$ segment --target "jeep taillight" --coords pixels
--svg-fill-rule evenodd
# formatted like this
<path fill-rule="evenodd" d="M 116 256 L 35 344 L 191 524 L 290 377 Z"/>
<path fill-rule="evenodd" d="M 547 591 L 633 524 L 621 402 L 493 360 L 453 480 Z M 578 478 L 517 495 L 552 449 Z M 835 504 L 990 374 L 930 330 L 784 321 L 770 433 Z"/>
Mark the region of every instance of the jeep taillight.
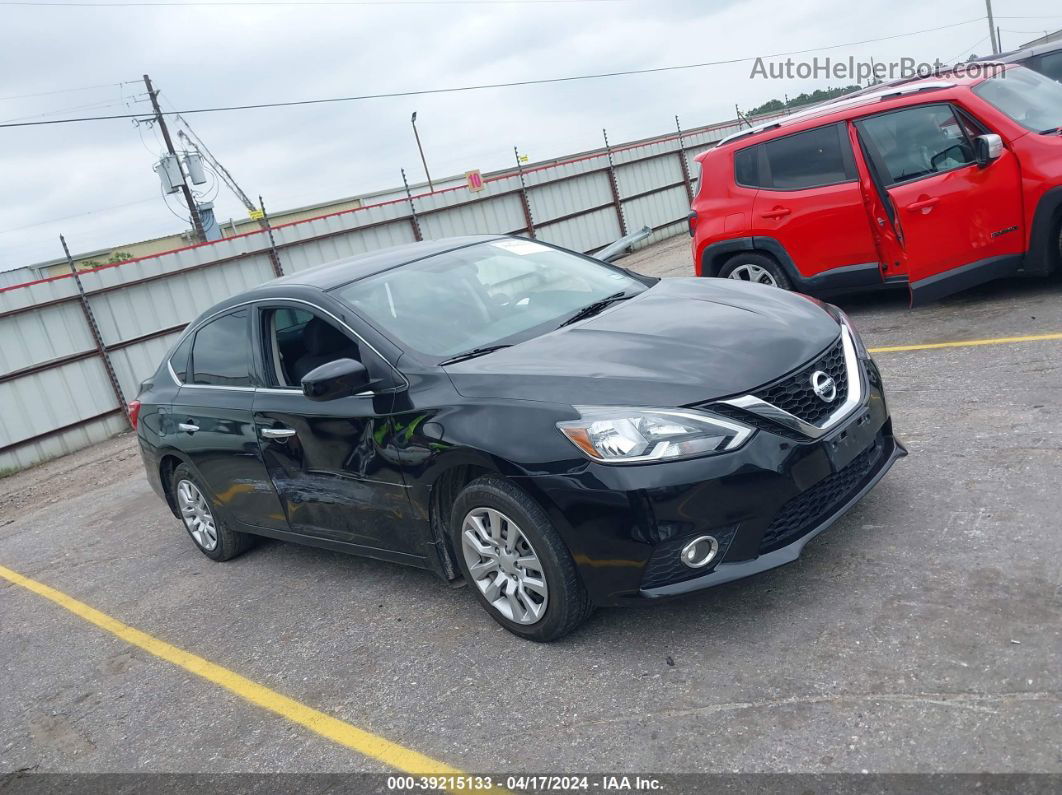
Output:
<path fill-rule="evenodd" d="M 692 210 L 687 217 L 688 229 L 690 237 L 694 237 L 695 233 L 698 215 L 696 211 Z"/>
<path fill-rule="evenodd" d="M 141 406 L 141 402 L 138 400 L 133 400 L 128 404 L 127 411 L 129 421 L 133 429 L 136 430 L 138 422 Z"/>

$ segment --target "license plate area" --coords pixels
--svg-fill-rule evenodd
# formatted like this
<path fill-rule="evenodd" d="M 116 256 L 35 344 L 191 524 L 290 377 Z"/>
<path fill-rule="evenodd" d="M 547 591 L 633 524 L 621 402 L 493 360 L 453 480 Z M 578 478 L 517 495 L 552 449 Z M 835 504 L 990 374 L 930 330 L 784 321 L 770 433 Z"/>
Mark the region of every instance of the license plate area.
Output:
<path fill-rule="evenodd" d="M 871 425 L 871 414 L 869 405 L 858 410 L 845 426 L 826 439 L 824 446 L 833 471 L 837 472 L 845 467 L 857 456 L 873 443 L 875 435 L 875 430 Z"/>

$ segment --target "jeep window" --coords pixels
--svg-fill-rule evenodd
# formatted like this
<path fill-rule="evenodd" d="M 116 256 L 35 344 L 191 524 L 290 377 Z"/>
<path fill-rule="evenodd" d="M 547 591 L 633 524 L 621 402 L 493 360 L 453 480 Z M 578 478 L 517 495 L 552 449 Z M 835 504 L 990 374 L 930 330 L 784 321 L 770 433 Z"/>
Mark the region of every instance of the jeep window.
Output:
<path fill-rule="evenodd" d="M 798 133 L 753 146 L 735 153 L 735 179 L 741 185 L 772 190 L 798 190 L 826 186 L 855 179 L 856 175 L 849 142 L 844 134 L 844 124 L 833 124 Z"/>
<path fill-rule="evenodd" d="M 915 107 L 883 114 L 858 121 L 857 127 L 875 149 L 890 184 L 906 182 L 974 163 L 974 149 L 967 132 L 968 124 L 962 124 L 949 104 L 936 104 Z"/>
<path fill-rule="evenodd" d="M 750 187 L 760 187 L 758 175 L 758 157 L 761 150 L 761 146 L 755 146 L 735 152 L 734 156 L 735 180 L 740 185 Z"/>
<path fill-rule="evenodd" d="M 1053 132 L 1062 125 L 1062 84 L 1031 70 L 1019 67 L 1010 69 L 998 77 L 987 79 L 972 89 L 975 94 L 1027 129 L 1039 132 Z"/>

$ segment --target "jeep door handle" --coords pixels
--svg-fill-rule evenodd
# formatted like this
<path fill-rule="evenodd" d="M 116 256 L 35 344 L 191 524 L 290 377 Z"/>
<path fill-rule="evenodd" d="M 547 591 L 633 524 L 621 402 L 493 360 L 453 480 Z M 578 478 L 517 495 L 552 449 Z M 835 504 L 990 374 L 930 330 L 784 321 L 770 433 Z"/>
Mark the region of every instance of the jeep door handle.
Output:
<path fill-rule="evenodd" d="M 191 422 L 182 422 L 177 425 L 178 430 L 192 434 L 200 430 L 199 426 Z"/>
<path fill-rule="evenodd" d="M 930 210 L 939 203 L 940 199 L 935 197 L 929 197 L 919 200 L 907 205 L 907 209 L 913 212 L 917 212 L 923 210 Z"/>
<path fill-rule="evenodd" d="M 290 438 L 296 434 L 296 430 L 288 428 L 260 428 L 260 434 L 262 438 L 274 440 L 280 440 Z"/>
<path fill-rule="evenodd" d="M 761 213 L 761 217 L 768 219 L 779 219 L 789 215 L 793 212 L 789 208 L 781 207 L 777 207 L 772 210 L 767 212 Z"/>

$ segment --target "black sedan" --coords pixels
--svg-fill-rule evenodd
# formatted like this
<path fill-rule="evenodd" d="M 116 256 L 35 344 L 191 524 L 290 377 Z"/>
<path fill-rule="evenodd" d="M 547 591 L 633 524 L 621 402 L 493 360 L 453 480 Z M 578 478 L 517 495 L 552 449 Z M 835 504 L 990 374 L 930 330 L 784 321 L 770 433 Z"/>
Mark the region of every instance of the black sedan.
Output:
<path fill-rule="evenodd" d="M 248 548 L 256 536 L 273 537 L 430 569 L 446 580 L 464 579 L 493 618 L 519 636 L 544 641 L 561 637 L 579 625 L 596 605 L 620 605 L 695 591 L 784 564 L 871 489 L 905 450 L 894 436 L 878 371 L 847 317 L 833 306 L 778 289 L 723 279 L 654 279 L 543 243 L 512 237 L 474 237 L 421 243 L 364 255 L 303 271 L 225 300 L 191 323 L 131 406 L 149 480 L 206 557 L 226 561 Z"/>

